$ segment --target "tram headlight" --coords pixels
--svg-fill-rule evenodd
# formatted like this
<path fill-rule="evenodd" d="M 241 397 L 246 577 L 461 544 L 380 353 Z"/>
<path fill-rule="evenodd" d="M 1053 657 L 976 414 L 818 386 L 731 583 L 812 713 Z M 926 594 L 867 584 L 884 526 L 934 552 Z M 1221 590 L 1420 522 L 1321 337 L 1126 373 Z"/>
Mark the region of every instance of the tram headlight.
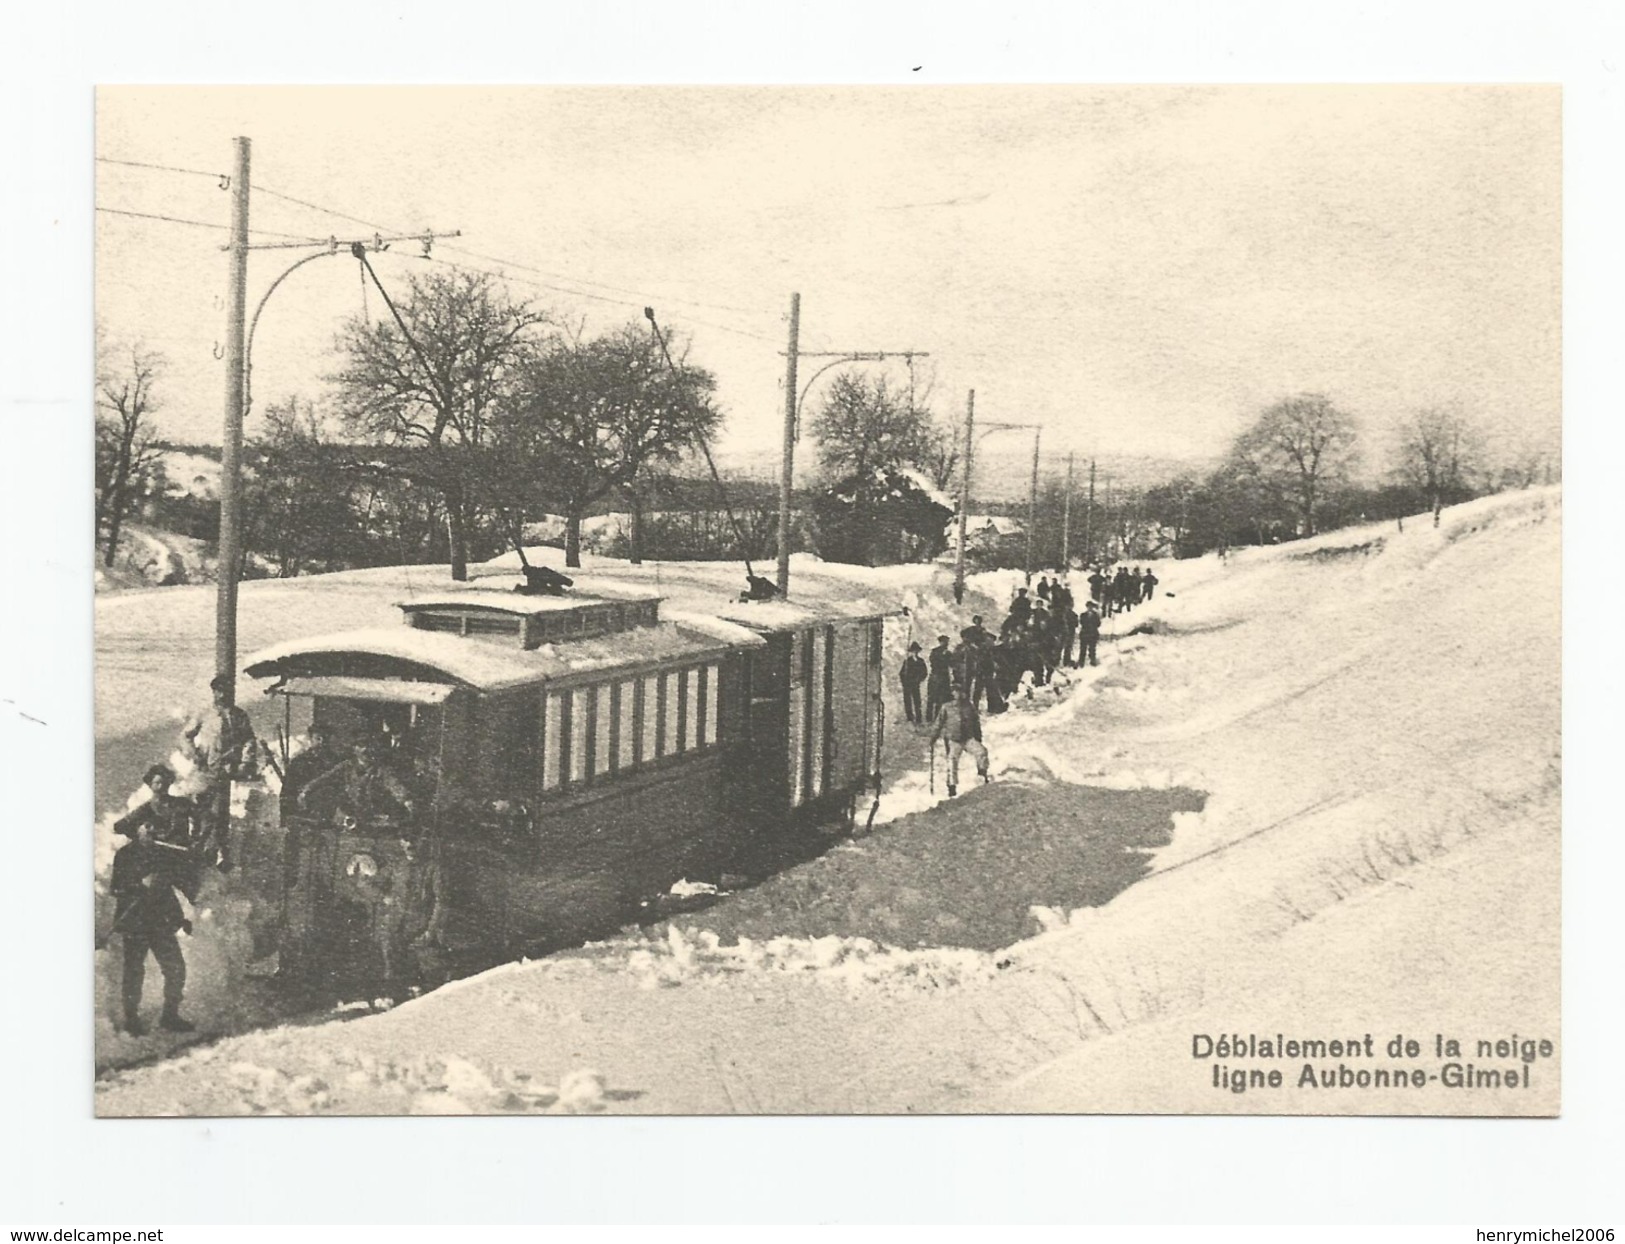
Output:
<path fill-rule="evenodd" d="M 358 852 L 351 855 L 344 867 L 345 876 L 357 880 L 365 880 L 375 877 L 379 871 L 377 862 L 370 854 L 363 852 Z"/>

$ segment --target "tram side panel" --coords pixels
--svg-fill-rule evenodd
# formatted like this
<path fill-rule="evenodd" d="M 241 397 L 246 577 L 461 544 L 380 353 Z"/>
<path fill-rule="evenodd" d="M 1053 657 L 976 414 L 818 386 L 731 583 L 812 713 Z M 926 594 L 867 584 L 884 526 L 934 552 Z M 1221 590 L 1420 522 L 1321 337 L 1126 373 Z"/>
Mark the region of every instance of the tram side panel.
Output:
<path fill-rule="evenodd" d="M 456 940 L 512 947 L 561 939 L 602 928 L 634 911 L 637 901 L 664 891 L 680 878 L 715 877 L 736 850 L 748 825 L 738 817 L 737 776 L 744 771 L 741 700 L 745 673 L 740 656 L 536 694 L 530 707 L 495 709 L 479 736 L 483 749 L 494 752 L 503 746 L 491 734 L 534 719 L 536 744 L 528 754 L 510 748 L 504 764 L 525 761 L 531 775 L 531 816 L 523 832 L 453 836 L 446 843 L 448 897 L 455 913 Z"/>

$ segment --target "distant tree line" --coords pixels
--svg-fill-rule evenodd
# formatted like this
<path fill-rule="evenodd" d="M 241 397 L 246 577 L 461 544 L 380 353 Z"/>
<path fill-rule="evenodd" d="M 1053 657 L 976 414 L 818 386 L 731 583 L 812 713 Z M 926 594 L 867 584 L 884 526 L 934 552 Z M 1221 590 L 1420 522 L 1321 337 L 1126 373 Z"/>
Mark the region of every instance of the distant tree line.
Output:
<path fill-rule="evenodd" d="M 640 320 L 592 336 L 515 297 L 491 274 L 452 269 L 411 276 L 388 316 L 350 319 L 340 328 L 330 391 L 322 403 L 291 397 L 266 406 L 244 448 L 244 574 L 291 575 L 380 564 L 449 563 L 454 578 L 467 578 L 469 564 L 536 541 L 539 523 L 561 515 L 562 530 L 540 538 L 562 544 L 567 566 L 579 566 L 586 520 L 612 511 L 627 517 L 601 536 L 599 551 L 632 559 L 770 558 L 777 542 L 778 500 L 774 484 L 705 479 L 697 449 L 721 427 L 713 374 L 688 361 L 683 338 L 662 340 Z M 1032 535 L 1034 569 L 1061 564 L 1063 537 L 1074 562 L 1194 555 L 1213 549 L 1293 539 L 1345 524 L 1433 512 L 1489 491 L 1551 481 L 1559 468 L 1554 454 L 1533 446 L 1494 466 L 1476 423 L 1456 408 L 1435 405 L 1412 414 L 1387 449 L 1387 469 L 1377 482 L 1357 478 L 1362 443 L 1354 420 L 1323 394 L 1297 394 L 1271 404 L 1235 438 L 1219 465 L 1147 488 L 1109 488 L 1088 511 L 1076 484 L 1070 500 L 1053 477 L 1042 484 Z M 791 543 L 831 560 L 883 564 L 937 557 L 949 546 L 963 438 L 957 421 L 932 412 L 930 383 L 917 387 L 911 360 L 907 385 L 853 367 L 832 377 L 811 415 L 818 481 L 796 501 Z M 128 523 L 137 517 L 213 544 L 219 525 L 215 500 L 167 485 L 154 427 L 165 360 L 140 345 L 116 350 L 98 337 L 95 477 L 98 552 L 112 566 Z M 984 564 L 1026 561 L 1025 537 L 977 550 Z M 1026 504 L 1001 507 L 1027 522 Z"/>

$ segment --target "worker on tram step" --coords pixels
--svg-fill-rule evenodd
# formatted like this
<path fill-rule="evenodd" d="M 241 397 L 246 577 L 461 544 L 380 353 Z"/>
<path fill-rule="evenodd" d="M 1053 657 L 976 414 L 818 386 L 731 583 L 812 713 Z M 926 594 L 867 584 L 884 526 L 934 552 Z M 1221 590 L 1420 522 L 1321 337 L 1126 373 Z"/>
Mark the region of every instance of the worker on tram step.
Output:
<path fill-rule="evenodd" d="M 934 720 L 939 707 L 952 697 L 952 654 L 949 647 L 950 641 L 948 634 L 938 635 L 936 645 L 929 654 L 926 717 Z"/>
<path fill-rule="evenodd" d="M 959 763 L 961 755 L 968 751 L 974 758 L 978 773 L 985 783 L 989 776 L 989 755 L 981 740 L 981 727 L 979 714 L 962 687 L 959 694 L 941 707 L 934 720 L 929 745 L 934 749 L 939 738 L 945 742 L 948 756 L 947 787 L 949 798 L 957 795 Z"/>
<path fill-rule="evenodd" d="M 352 758 L 339 764 L 307 783 L 296 798 L 298 807 L 305 811 L 332 799 L 334 817 L 342 825 L 348 817 L 360 825 L 376 817 L 395 819 L 410 818 L 416 804 L 408 787 L 383 764 L 384 745 L 381 739 L 365 735 L 352 744 Z"/>
<path fill-rule="evenodd" d="M 905 717 L 908 722 L 916 725 L 923 724 L 924 717 L 921 696 L 921 689 L 927 677 L 927 666 L 921 655 L 921 645 L 917 642 L 911 642 L 899 673 L 900 682 L 902 687 Z"/>
<path fill-rule="evenodd" d="M 210 681 L 211 707 L 190 718 L 182 729 L 182 745 L 195 768 L 188 776 L 189 792 L 198 806 L 206 851 L 212 852 L 222 871 L 232 866 L 226 850 L 229 823 L 232 782 L 252 777 L 257 769 L 258 743 L 245 710 L 230 702 L 235 683 L 229 674 L 218 674 Z"/>
<path fill-rule="evenodd" d="M 1087 604 L 1084 612 L 1079 618 L 1079 642 L 1078 665 L 1098 666 L 1097 647 L 1101 629 L 1101 619 L 1096 601 L 1090 600 Z"/>
<path fill-rule="evenodd" d="M 186 965 L 176 937 L 179 930 L 192 931 L 175 894 L 177 888 L 191 900 L 196 896 L 196 870 L 184 849 L 158 838 L 159 816 L 137 817 L 133 814 L 116 822 L 116 831 L 132 839 L 114 855 L 110 885 L 116 903 L 113 930 L 121 936 L 123 954 L 121 988 L 124 1030 L 134 1036 L 144 1036 L 147 1030 L 139 1015 L 148 953 L 157 960 L 163 976 L 163 1006 L 159 1026 L 169 1032 L 190 1033 L 194 1026 L 179 1015 L 186 979 Z"/>
<path fill-rule="evenodd" d="M 404 833 L 399 837 L 400 856 L 386 865 L 373 912 L 373 931 L 387 981 L 421 980 L 438 973 L 442 965 L 445 912 L 442 875 L 437 838 L 431 834 Z"/>

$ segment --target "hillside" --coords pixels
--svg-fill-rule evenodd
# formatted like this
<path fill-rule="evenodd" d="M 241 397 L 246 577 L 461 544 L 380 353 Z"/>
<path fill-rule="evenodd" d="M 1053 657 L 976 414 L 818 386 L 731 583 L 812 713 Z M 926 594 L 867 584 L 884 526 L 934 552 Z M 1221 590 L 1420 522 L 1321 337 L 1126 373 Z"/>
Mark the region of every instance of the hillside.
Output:
<path fill-rule="evenodd" d="M 507 965 L 364 1019 L 257 1031 L 98 1081 L 97 1113 L 685 1111 L 1206 1111 L 1547 1114 L 1558 1108 L 1559 491 L 1544 489 L 1489 498 L 1447 511 L 1443 525 L 1348 529 L 1310 541 L 1158 567 L 1165 594 L 1102 645 L 1102 664 L 987 724 L 996 781 L 947 804 L 929 786 L 923 743 L 899 731 L 882 821 L 872 834 L 708 908 L 542 961 Z M 1529 1088 L 1297 1088 L 1298 1061 L 1284 1088 L 1235 1093 L 1209 1084 L 1219 1060 L 1192 1057 L 1192 1035 L 1206 1032 L 1325 1038 L 1453 1035 L 1466 1042 L 1520 1035 L 1552 1041 L 1556 1053 L 1529 1066 Z M 153 614 L 139 595 L 98 601 L 98 656 L 107 645 L 97 732 L 115 769 L 136 740 L 161 729 L 171 689 L 206 673 L 203 601 Z M 399 570 L 245 587 L 245 648 L 320 618 L 320 630 L 378 619 L 403 584 Z M 823 568 L 865 590 L 899 592 L 914 607 L 887 642 L 962 624 L 938 575 Z M 1007 597 L 1013 575 L 977 578 L 978 612 Z M 723 571 L 670 566 L 643 572 L 678 585 Z M 152 627 L 166 626 L 172 647 L 150 648 Z M 1438 1073 L 1433 1053 L 1403 1062 Z"/>

